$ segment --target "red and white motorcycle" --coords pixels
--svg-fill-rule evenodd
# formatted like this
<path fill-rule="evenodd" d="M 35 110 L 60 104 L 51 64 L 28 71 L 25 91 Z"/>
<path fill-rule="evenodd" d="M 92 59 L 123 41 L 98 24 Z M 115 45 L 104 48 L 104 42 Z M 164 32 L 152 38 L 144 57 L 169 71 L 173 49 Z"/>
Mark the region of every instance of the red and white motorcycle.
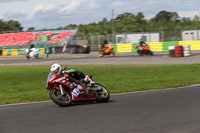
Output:
<path fill-rule="evenodd" d="M 46 85 L 46 89 L 50 90 L 50 97 L 54 103 L 55 103 L 60 106 L 69 106 L 73 103 L 75 102 L 88 101 L 105 102 L 109 101 L 110 95 L 108 91 L 103 85 L 96 83 L 95 82 L 92 86 L 88 86 L 83 83 L 80 82 L 80 84 L 76 84 L 71 81 L 70 78 L 73 78 L 71 74 L 67 74 L 63 76 L 52 72 L 50 72 L 47 79 Z M 88 75 L 88 78 L 89 76 L 92 80 L 92 75 Z"/>

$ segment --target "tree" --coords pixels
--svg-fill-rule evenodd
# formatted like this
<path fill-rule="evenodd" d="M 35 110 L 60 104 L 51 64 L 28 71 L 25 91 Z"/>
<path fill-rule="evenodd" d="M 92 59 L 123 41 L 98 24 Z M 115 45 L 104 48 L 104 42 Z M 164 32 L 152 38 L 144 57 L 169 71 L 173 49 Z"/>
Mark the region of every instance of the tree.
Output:
<path fill-rule="evenodd" d="M 154 20 L 157 22 L 161 21 L 168 22 L 180 20 L 178 19 L 180 18 L 176 12 L 161 11 L 156 15 Z"/>
<path fill-rule="evenodd" d="M 9 27 L 7 23 L 2 20 L 0 20 L 0 31 L 8 31 L 9 29 Z"/>
<path fill-rule="evenodd" d="M 31 32 L 35 31 L 35 27 L 31 27 L 27 29 L 27 32 Z"/>
<path fill-rule="evenodd" d="M 193 19 L 193 21 L 199 21 L 200 19 L 198 15 L 195 15 Z"/>
<path fill-rule="evenodd" d="M 103 21 L 101 21 L 97 24 L 103 25 L 107 23 L 108 22 L 107 18 L 104 17 L 102 20 Z"/>
<path fill-rule="evenodd" d="M 21 24 L 17 21 L 11 20 L 10 19 L 7 23 L 10 29 L 10 30 L 15 31 L 22 31 L 23 27 L 21 27 Z"/>
<path fill-rule="evenodd" d="M 115 21 L 121 21 L 125 18 L 130 17 L 135 17 L 135 15 L 131 13 L 126 12 L 123 14 L 119 14 L 115 19 Z"/>

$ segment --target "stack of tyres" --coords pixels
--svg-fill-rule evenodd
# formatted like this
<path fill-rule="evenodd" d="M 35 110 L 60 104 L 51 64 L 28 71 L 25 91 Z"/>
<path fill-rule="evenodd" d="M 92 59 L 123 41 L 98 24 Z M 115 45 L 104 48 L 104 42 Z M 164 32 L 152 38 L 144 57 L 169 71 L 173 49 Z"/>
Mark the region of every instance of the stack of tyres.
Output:
<path fill-rule="evenodd" d="M 188 57 L 191 56 L 190 45 L 183 45 L 183 51 L 184 57 Z"/>
<path fill-rule="evenodd" d="M 169 56 L 172 57 L 176 56 L 175 55 L 175 46 L 169 46 L 168 48 L 169 52 Z"/>
<path fill-rule="evenodd" d="M 177 46 L 175 46 L 175 57 L 183 57 L 183 46 L 181 45 Z"/>

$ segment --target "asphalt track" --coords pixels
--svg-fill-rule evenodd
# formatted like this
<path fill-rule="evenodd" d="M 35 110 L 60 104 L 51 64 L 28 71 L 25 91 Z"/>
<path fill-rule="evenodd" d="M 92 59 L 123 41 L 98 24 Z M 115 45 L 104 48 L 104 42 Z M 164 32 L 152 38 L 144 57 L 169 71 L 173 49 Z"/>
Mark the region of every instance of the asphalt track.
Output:
<path fill-rule="evenodd" d="M 186 87 L 171 89 L 154 91 L 150 91 L 116 95 L 111 95 L 111 100 L 107 103 L 87 103 L 75 104 L 69 107 L 60 107 L 51 102 L 47 102 L 27 104 L 17 105 L 0 106 L 0 133 L 54 133 L 58 132 L 79 133 L 199 133 L 200 131 L 200 91 L 199 86 Z"/>
<path fill-rule="evenodd" d="M 173 58 L 168 56 L 168 52 L 156 52 L 154 56 L 145 55 L 143 56 L 139 56 L 135 53 L 117 53 L 115 57 L 106 56 L 104 57 L 99 57 L 96 52 L 94 52 L 90 54 L 85 54 L 75 55 L 71 54 L 71 55 L 67 54 L 49 55 L 48 59 L 45 55 L 40 55 L 39 59 L 26 59 L 24 55 L 20 56 L 10 56 L 4 57 L 6 56 L 0 56 L 0 66 L 44 66 L 49 65 L 49 66 L 56 62 L 61 64 L 62 65 L 113 65 L 162 65 L 183 64 L 189 64 L 200 63 L 200 51 L 193 51 L 191 57 L 187 57 Z"/>
<path fill-rule="evenodd" d="M 100 104 L 95 102 L 75 104 L 69 107 L 60 107 L 50 101 L 38 103 L 12 105 L 0 106 L 0 133 L 53 133 L 58 132 L 81 133 L 100 133 L 104 132 L 109 133 L 199 133 L 200 131 L 200 85 L 195 85 L 197 86 L 184 87 L 153 91 L 149 91 L 116 95 L 111 95 L 111 98 L 109 102 Z M 88 55 L 51 55 L 47 58 L 43 56 L 36 60 L 32 59 L 28 60 L 21 56 L 18 56 L 14 58 L 6 57 L 0 57 L 0 66 L 25 65 L 50 65 L 55 62 L 59 62 L 63 65 L 86 65 L 90 64 L 92 65 L 107 64 L 118 65 L 122 64 L 131 65 L 156 65 L 163 64 L 161 65 L 176 64 L 191 64 L 200 62 L 198 51 L 190 57 L 178 58 L 169 58 L 166 53 L 158 53 L 154 56 L 146 56 L 140 57 L 133 53 L 123 54 L 119 54 L 114 57 L 107 56 L 102 58 L 98 57 L 94 54 Z"/>

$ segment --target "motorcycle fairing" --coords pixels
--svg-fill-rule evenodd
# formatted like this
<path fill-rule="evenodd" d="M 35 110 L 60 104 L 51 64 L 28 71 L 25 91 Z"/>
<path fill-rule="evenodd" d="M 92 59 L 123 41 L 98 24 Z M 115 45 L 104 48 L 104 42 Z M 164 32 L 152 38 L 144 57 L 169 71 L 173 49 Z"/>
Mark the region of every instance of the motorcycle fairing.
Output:
<path fill-rule="evenodd" d="M 88 93 L 90 94 L 84 94 L 80 96 L 77 97 L 72 94 L 71 93 L 72 99 L 73 102 L 84 101 L 91 101 L 96 100 L 96 98 L 94 94 L 92 93 Z"/>
<path fill-rule="evenodd" d="M 57 87 L 54 86 L 55 83 L 58 83 L 68 87 L 70 90 L 74 88 L 74 86 L 71 82 L 67 80 L 67 78 L 57 74 L 52 74 L 50 73 L 47 80 L 47 86 L 48 88 L 47 89 L 55 88 L 59 90 L 60 90 L 60 87 L 59 86 Z"/>

